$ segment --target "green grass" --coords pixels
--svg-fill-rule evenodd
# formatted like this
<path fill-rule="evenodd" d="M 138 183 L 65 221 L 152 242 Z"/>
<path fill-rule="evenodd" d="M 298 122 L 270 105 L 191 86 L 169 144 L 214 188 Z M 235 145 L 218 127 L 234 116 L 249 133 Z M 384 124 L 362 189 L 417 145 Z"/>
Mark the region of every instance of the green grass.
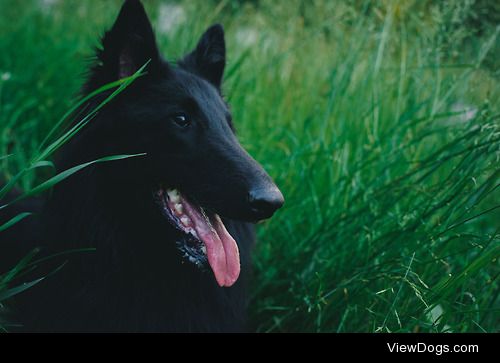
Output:
<path fill-rule="evenodd" d="M 385 1 L 369 3 L 361 1 L 185 1 L 166 7 L 162 1 L 146 1 L 165 55 L 173 60 L 191 48 L 208 24 L 222 21 L 227 33 L 228 61 L 224 89 L 231 106 L 241 142 L 275 179 L 286 197 L 286 206 L 269 221 L 259 225 L 251 306 L 251 326 L 257 331 L 386 332 L 436 331 L 475 332 L 500 330 L 499 265 L 500 98 L 499 67 L 500 52 L 498 6 L 484 1 Z M 113 22 L 121 1 L 57 1 L 43 10 L 35 0 L 0 0 L 0 34 L 0 70 L 0 159 L 2 175 L 10 181 L 38 155 L 40 144 L 64 113 L 74 104 L 87 59 L 101 32 Z M 53 175 L 36 171 L 24 173 L 17 183 L 27 191 Z"/>

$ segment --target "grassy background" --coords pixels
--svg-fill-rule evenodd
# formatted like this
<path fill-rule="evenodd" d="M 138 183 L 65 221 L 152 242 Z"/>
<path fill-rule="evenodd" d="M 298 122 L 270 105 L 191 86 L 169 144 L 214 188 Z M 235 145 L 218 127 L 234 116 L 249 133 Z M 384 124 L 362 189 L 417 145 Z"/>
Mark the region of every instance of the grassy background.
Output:
<path fill-rule="evenodd" d="M 242 143 L 276 180 L 287 200 L 285 208 L 259 228 L 259 242 L 255 252 L 255 271 L 250 320 L 255 331 L 387 332 L 500 331 L 499 265 L 500 97 L 499 69 L 500 49 L 500 7 L 495 1 L 326 1 L 165 1 L 145 0 L 166 58 L 174 59 L 190 49 L 207 26 L 214 22 L 223 22 L 227 33 L 228 63 L 224 87 Z M 28 164 L 52 126 L 74 103 L 93 46 L 97 45 L 98 36 L 112 24 L 121 2 L 92 0 L 0 0 L 0 159 L 2 176 L 8 181 Z M 26 191 L 49 176 L 48 171 L 25 173 L 18 183 Z"/>

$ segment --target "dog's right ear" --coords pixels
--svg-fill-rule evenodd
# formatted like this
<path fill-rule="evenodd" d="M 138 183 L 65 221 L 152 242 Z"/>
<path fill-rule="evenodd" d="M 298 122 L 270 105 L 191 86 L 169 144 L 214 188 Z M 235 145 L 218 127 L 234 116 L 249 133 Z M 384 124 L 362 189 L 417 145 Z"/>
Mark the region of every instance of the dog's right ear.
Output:
<path fill-rule="evenodd" d="M 215 24 L 207 29 L 199 41 L 195 49 L 178 62 L 180 66 L 204 78 L 220 89 L 224 71 L 226 58 L 226 50 L 223 27 L 219 24 Z"/>
<path fill-rule="evenodd" d="M 147 62 L 151 61 L 146 70 L 149 73 L 154 72 L 159 69 L 160 63 L 160 57 L 152 27 L 149 19 L 142 4 L 139 0 L 126 0 L 112 28 L 104 36 L 102 42 L 102 50 L 98 52 L 98 57 L 108 76 L 113 80 L 123 78 L 133 74 Z"/>

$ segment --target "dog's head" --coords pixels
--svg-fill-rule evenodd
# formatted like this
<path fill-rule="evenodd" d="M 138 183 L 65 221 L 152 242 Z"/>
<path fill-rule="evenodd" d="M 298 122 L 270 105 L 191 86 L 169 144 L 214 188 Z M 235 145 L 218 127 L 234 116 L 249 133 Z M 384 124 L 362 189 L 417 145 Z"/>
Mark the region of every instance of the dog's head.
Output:
<path fill-rule="evenodd" d="M 165 61 L 160 55 L 151 25 L 143 7 L 138 0 L 127 0 L 111 30 L 105 34 L 102 49 L 99 53 L 100 64 L 95 68 L 89 84 L 93 87 L 132 75 L 146 63 L 146 75 L 136 80 L 114 103 L 113 108 L 120 124 L 122 140 L 116 140 L 116 145 L 134 145 L 134 150 L 118 147 L 113 151 L 146 152 L 143 177 L 149 179 L 153 201 L 157 204 L 166 222 L 177 231 L 179 248 L 188 260 L 199 265 L 209 263 L 220 286 L 231 286 L 238 278 L 240 267 L 237 243 L 225 228 L 221 217 L 244 221 L 256 221 L 268 218 L 284 203 L 282 194 L 265 171 L 240 145 L 234 132 L 230 111 L 221 94 L 221 85 L 225 64 L 225 42 L 223 27 L 215 24 L 203 34 L 194 50 L 174 64 Z"/>

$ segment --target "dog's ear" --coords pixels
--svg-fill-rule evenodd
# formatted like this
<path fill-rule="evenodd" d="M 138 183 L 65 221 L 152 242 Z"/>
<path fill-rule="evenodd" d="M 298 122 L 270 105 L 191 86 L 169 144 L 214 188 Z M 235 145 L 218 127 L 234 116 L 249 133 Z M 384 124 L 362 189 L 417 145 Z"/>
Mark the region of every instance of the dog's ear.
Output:
<path fill-rule="evenodd" d="M 126 0 L 111 30 L 106 33 L 102 41 L 102 50 L 98 55 L 99 58 L 106 70 L 111 73 L 111 78 L 116 79 L 124 78 L 133 74 L 149 60 L 151 61 L 146 70 L 151 72 L 158 68 L 160 63 L 160 57 L 152 27 L 148 17 L 143 6 L 139 0 Z"/>
<path fill-rule="evenodd" d="M 222 25 L 216 24 L 208 28 L 199 41 L 195 49 L 190 53 L 185 56 L 182 60 L 178 62 L 180 66 L 206 79 L 218 88 L 220 88 L 224 71 L 226 54 L 224 31 Z"/>

